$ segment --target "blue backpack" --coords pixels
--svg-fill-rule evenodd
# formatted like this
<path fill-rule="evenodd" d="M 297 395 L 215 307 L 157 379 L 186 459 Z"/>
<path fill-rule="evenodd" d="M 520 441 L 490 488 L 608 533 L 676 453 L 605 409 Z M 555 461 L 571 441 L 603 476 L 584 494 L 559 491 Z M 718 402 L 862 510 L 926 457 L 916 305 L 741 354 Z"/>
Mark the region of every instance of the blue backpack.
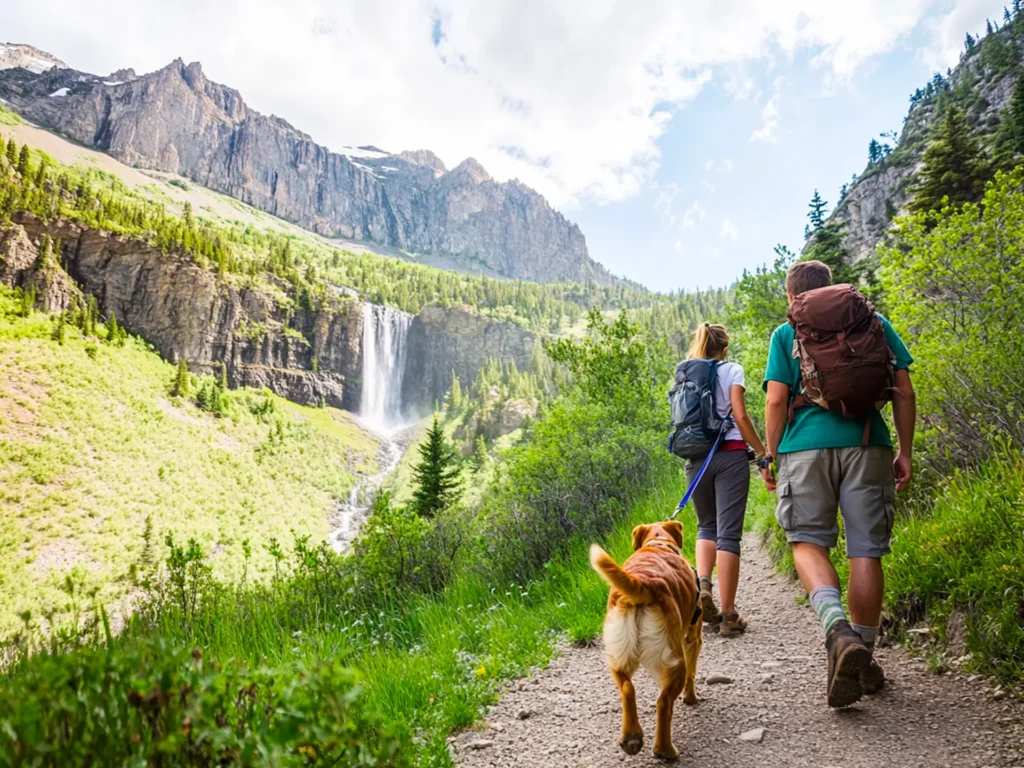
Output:
<path fill-rule="evenodd" d="M 668 450 L 682 459 L 697 459 L 707 456 L 718 438 L 731 424 L 731 418 L 721 418 L 716 407 L 715 398 L 716 382 L 721 360 L 689 359 L 678 363 L 675 373 L 675 383 L 668 395 L 673 426 L 673 431 L 668 440 Z"/>

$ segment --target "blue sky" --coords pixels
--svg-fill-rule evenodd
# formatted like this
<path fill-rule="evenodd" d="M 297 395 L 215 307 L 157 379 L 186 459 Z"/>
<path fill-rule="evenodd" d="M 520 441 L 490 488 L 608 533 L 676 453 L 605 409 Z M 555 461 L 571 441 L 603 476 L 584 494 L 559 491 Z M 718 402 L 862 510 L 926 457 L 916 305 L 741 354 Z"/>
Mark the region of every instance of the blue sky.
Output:
<path fill-rule="evenodd" d="M 773 259 L 773 246 L 781 243 L 797 251 L 802 247 L 808 202 L 817 188 L 831 207 L 836 203 L 841 185 L 865 168 L 868 142 L 884 131 L 901 130 L 911 91 L 924 85 L 934 72 L 921 54 L 928 35 L 923 27 L 892 51 L 867 64 L 848 84 L 831 90 L 822 87 L 822 73 L 810 67 L 811 52 L 751 75 L 762 98 L 736 99 L 722 79 L 713 80 L 688 106 L 677 111 L 669 129 L 658 141 L 662 161 L 652 183 L 629 201 L 600 205 L 585 205 L 570 214 L 585 233 L 591 255 L 612 270 L 660 290 L 690 289 L 728 284 L 746 270 Z M 750 138 L 762 125 L 762 108 L 778 82 L 778 125 L 774 141 L 755 141 Z M 993 15 L 1002 16 L 1001 5 L 994 4 Z"/>
<path fill-rule="evenodd" d="M 106 0 L 103 14 L 59 0 L 8 0 L 4 34 L 9 41 L 31 43 L 86 71 L 105 74 L 127 66 L 148 73 L 174 60 L 201 61 L 208 78 L 235 87 L 253 109 L 283 117 L 332 150 L 369 143 L 393 152 L 427 147 L 451 167 L 473 156 L 499 181 L 518 177 L 582 227 L 592 256 L 616 272 L 660 290 L 724 285 L 771 256 L 775 243 L 800 247 L 808 200 L 816 187 L 833 204 L 842 183 L 865 166 L 867 143 L 881 132 L 901 128 L 910 94 L 936 71 L 955 64 L 966 32 L 983 33 L 986 18 L 1002 19 L 1002 2 L 981 0 L 585 0 L 235 0 Z"/>

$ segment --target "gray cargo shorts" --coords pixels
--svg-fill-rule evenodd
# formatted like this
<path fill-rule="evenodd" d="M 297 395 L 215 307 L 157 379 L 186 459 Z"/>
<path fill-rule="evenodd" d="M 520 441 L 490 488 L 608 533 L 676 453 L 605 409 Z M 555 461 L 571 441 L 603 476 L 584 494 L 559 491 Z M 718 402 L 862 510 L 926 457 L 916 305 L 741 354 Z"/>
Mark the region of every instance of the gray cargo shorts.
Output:
<path fill-rule="evenodd" d="M 839 530 L 836 511 L 841 510 L 845 531 L 848 557 L 879 558 L 889 553 L 896 495 L 892 448 L 883 446 L 871 446 L 813 450 L 782 454 L 778 458 L 776 518 L 790 543 L 805 542 L 832 549 L 837 543 Z"/>

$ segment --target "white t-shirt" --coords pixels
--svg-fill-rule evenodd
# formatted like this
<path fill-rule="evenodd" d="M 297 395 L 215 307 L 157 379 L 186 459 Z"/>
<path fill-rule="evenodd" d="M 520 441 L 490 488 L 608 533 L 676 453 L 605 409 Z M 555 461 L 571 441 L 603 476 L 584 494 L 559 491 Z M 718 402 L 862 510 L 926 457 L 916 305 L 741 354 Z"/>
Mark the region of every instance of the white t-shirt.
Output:
<path fill-rule="evenodd" d="M 719 365 L 717 371 L 715 398 L 716 409 L 721 417 L 729 415 L 731 408 L 731 388 L 735 385 L 745 388 L 745 373 L 743 368 L 740 364 L 726 361 Z M 740 430 L 734 426 L 724 435 L 723 440 L 730 441 L 735 440 L 739 441 L 743 440 Z"/>

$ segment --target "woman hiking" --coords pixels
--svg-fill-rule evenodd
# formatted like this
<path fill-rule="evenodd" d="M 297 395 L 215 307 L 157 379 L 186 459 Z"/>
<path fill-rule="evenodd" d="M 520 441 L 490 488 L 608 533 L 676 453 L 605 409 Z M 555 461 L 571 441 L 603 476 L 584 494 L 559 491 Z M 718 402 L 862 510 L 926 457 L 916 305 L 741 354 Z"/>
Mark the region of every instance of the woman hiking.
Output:
<path fill-rule="evenodd" d="M 720 360 L 715 381 L 715 407 L 720 417 L 733 420 L 694 493 L 692 499 L 698 523 L 696 547 L 696 565 L 700 581 L 701 601 L 705 622 L 727 638 L 745 632 L 747 623 L 736 611 L 735 602 L 740 566 L 740 548 L 750 481 L 747 450 L 749 445 L 759 459 L 766 455 L 765 448 L 747 412 L 745 401 L 745 374 L 742 365 L 727 360 L 729 338 L 724 325 L 704 323 L 696 331 L 688 351 L 688 359 Z M 721 613 L 713 601 L 711 576 L 717 564 Z M 686 461 L 688 481 L 692 483 L 703 463 L 703 459 Z"/>

